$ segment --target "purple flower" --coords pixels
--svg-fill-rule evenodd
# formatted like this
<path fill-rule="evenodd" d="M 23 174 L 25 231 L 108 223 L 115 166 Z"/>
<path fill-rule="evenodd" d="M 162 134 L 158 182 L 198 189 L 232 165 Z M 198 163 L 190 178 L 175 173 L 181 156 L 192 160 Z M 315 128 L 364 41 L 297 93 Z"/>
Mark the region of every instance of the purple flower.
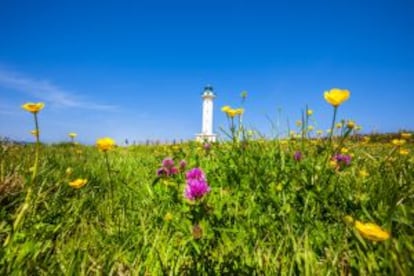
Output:
<path fill-rule="evenodd" d="M 293 157 L 295 161 L 301 161 L 303 156 L 302 157 L 302 153 L 299 151 L 297 151 L 295 152 Z"/>
<path fill-rule="evenodd" d="M 340 154 L 335 154 L 333 158 L 341 167 L 345 166 L 349 166 L 351 162 L 351 157 L 350 155 Z"/>
<path fill-rule="evenodd" d="M 199 168 L 194 168 L 186 173 L 186 182 L 187 184 L 185 188 L 184 195 L 186 198 L 191 200 L 198 199 L 202 197 L 210 191 L 210 188 L 206 180 L 204 172 Z"/>
<path fill-rule="evenodd" d="M 185 197 L 191 200 L 197 199 L 202 197 L 207 193 L 210 191 L 210 187 L 208 186 L 207 182 L 203 180 L 191 179 L 192 180 L 187 180 L 187 184 L 185 190 Z"/>
<path fill-rule="evenodd" d="M 168 169 L 167 169 L 163 167 L 162 167 L 158 169 L 157 172 L 157 176 L 161 177 L 164 176 L 168 176 L 169 174 L 169 173 Z"/>
<path fill-rule="evenodd" d="M 169 173 L 170 175 L 174 175 L 178 174 L 179 171 L 178 170 L 176 167 L 172 167 L 171 169 L 170 167 Z"/>
<path fill-rule="evenodd" d="M 186 179 L 188 180 L 192 179 L 203 180 L 205 181 L 206 180 L 204 172 L 199 168 L 194 168 L 192 169 L 186 173 Z"/>
<path fill-rule="evenodd" d="M 209 143 L 204 143 L 203 146 L 204 150 L 208 151 L 211 150 L 212 145 Z"/>
<path fill-rule="evenodd" d="M 187 164 L 185 160 L 181 160 L 179 164 L 179 166 L 180 170 L 184 170 L 185 169 Z"/>
<path fill-rule="evenodd" d="M 172 158 L 170 157 L 166 157 L 162 162 L 162 166 L 166 168 L 170 168 L 174 166 L 174 162 Z"/>

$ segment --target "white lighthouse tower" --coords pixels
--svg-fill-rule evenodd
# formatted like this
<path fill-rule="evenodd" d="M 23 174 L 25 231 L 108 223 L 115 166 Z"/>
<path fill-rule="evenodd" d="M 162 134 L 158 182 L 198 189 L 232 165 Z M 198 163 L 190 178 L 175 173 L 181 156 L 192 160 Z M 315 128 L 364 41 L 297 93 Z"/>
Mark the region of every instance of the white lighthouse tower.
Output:
<path fill-rule="evenodd" d="M 216 97 L 211 86 L 207 85 L 209 86 L 206 86 L 203 93 L 202 94 L 203 103 L 202 114 L 202 128 L 201 133 L 197 134 L 196 140 L 201 142 L 205 141 L 210 142 L 215 142 L 216 140 L 216 134 L 213 133 L 213 99 Z"/>

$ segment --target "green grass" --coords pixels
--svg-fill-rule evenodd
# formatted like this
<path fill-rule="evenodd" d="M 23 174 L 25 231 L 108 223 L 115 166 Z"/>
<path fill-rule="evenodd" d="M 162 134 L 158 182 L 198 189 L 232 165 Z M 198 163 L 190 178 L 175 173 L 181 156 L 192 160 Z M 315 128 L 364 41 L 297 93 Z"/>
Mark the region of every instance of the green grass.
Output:
<path fill-rule="evenodd" d="M 108 173 L 103 153 L 92 147 L 68 144 L 41 146 L 37 176 L 31 181 L 35 147 L 1 143 L 0 271 L 1 275 L 79 275 L 136 274 L 159 275 L 205 274 L 330 275 L 363 274 L 409 275 L 414 269 L 414 157 L 401 155 L 391 143 L 364 143 L 346 138 L 345 145 L 353 155 L 352 163 L 338 171 L 328 163 L 333 150 L 325 141 L 305 140 L 274 141 L 252 140 L 240 141 L 213 144 L 211 150 L 205 150 L 200 144 L 190 143 L 173 146 L 134 146 L 108 151 L 110 169 Z M 211 192 L 194 204 L 184 199 L 185 176 L 183 172 L 173 177 L 157 179 L 156 171 L 166 156 L 172 156 L 177 164 L 182 159 L 187 160 L 187 170 L 199 166 L 206 173 Z M 343 220 L 347 214 L 361 221 L 375 223 L 392 234 L 387 241 L 375 242 L 364 238 L 349 224 Z M 88 182 L 82 189 L 73 189 L 67 183 L 77 178 L 87 178 Z M 303 155 L 301 162 L 294 160 L 293 155 L 299 149 Z M 194 233 L 194 224 L 199 224 L 202 233 Z M 21 211 L 26 201 L 28 207 L 26 212 Z M 361 176 L 361 170 L 368 172 L 369 176 Z M 164 218 L 167 213 L 171 213 L 170 220 Z M 404 146 L 413 150 L 412 143 Z M 73 169 L 70 175 L 65 172 L 69 168 Z M 15 225 L 20 213 L 21 222 Z"/>

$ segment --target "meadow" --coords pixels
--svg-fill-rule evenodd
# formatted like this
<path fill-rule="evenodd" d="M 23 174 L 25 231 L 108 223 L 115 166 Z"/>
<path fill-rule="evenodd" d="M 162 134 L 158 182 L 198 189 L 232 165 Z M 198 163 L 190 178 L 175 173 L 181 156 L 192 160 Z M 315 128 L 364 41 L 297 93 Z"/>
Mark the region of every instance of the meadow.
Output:
<path fill-rule="evenodd" d="M 24 108 L 35 116 L 35 143 L 22 145 L 2 141 L 0 151 L 0 275 L 192 275 L 223 274 L 246 275 L 410 275 L 414 269 L 414 166 L 412 133 L 406 132 L 381 137 L 381 141 L 358 134 L 355 122 L 336 119 L 337 110 L 347 98 L 333 94 L 333 98 L 325 96 L 325 100 L 333 106 L 332 128 L 326 134 L 312 129 L 312 111 L 306 108 L 294 132 L 286 139 L 265 139 L 256 132 L 244 128 L 242 121 L 243 109 L 223 108 L 229 122 L 229 128 L 222 131 L 228 138 L 216 143 L 200 143 L 192 142 L 170 145 L 151 145 L 117 146 L 111 138 L 99 139 L 95 147 L 76 144 L 76 134 L 72 133 L 70 142 L 52 145 L 41 144 L 38 115 L 41 109 Z"/>

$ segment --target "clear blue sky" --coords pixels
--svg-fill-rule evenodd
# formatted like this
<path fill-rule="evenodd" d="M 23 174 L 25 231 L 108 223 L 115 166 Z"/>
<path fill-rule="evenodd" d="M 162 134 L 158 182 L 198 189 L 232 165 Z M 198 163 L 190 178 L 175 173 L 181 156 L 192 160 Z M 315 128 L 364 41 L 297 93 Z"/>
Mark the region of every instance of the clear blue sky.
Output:
<path fill-rule="evenodd" d="M 102 136 L 110 136 L 121 142 L 126 138 L 130 140 L 161 139 L 190 139 L 201 130 L 201 92 L 206 84 L 212 84 L 217 94 L 215 105 L 215 128 L 226 125 L 225 117 L 220 111 L 220 107 L 227 104 L 237 107 L 240 103 L 239 93 L 245 89 L 249 92 L 245 107 L 246 123 L 268 135 L 272 133 L 268 117 L 280 124 L 280 131 L 286 131 L 288 118 L 293 126 L 307 103 L 314 111 L 317 128 L 328 129 L 332 109 L 323 99 L 323 91 L 335 87 L 351 90 L 351 99 L 340 108 L 339 118 L 350 118 L 362 125 L 365 131 L 396 131 L 402 128 L 414 130 L 414 0 L 282 1 L 41 1 L 2 1 L 0 3 L 0 135 L 20 140 L 33 140 L 29 132 L 33 127 L 32 117 L 19 106 L 28 101 L 45 101 L 46 107 L 39 115 L 42 139 L 51 142 L 67 140 L 67 132 L 78 132 L 80 141 L 89 143 Z"/>

